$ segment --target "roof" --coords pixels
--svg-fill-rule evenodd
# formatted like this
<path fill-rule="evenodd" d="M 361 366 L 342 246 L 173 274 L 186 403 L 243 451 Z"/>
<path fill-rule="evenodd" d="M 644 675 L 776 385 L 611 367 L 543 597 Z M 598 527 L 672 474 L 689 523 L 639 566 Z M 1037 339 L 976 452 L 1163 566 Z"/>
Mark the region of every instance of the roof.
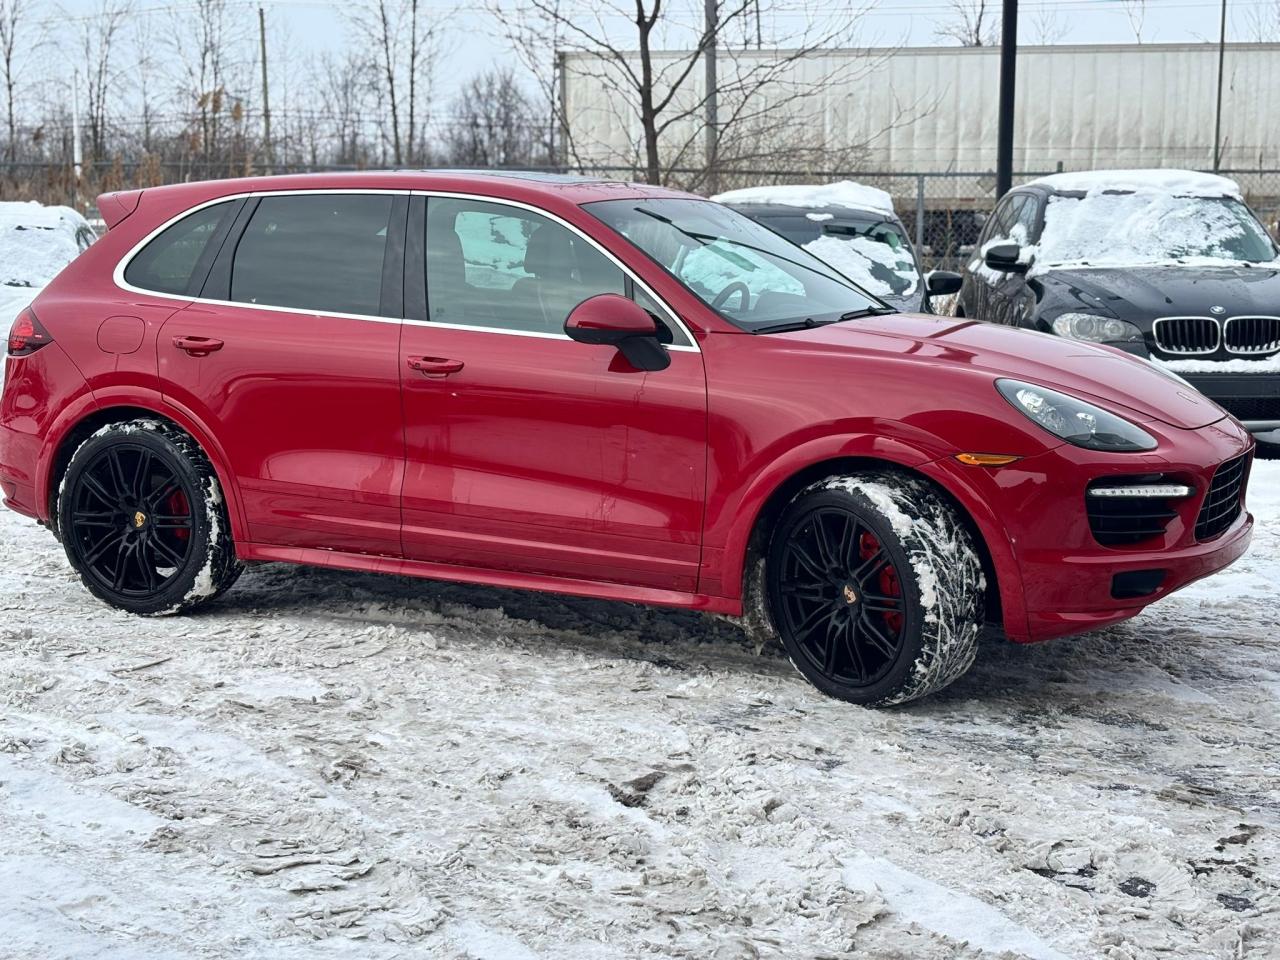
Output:
<path fill-rule="evenodd" d="M 874 211 L 880 213 L 894 213 L 892 198 L 883 190 L 849 180 L 822 184 L 782 185 L 761 186 L 729 191 L 715 195 L 712 199 L 725 204 L 775 204 L 810 209 L 834 207 Z"/>
<path fill-rule="evenodd" d="M 1177 169 L 1139 169 L 1135 170 L 1102 170 L 1058 173 L 1036 179 L 1024 185 L 1044 188 L 1060 193 L 1116 192 L 1132 193 L 1154 192 L 1184 196 L 1241 198 L 1241 192 L 1237 182 L 1217 175 Z"/>
<path fill-rule="evenodd" d="M 686 197 L 690 195 L 657 186 L 534 171 L 458 170 L 368 170 L 277 175 L 195 182 L 148 188 L 144 192 L 153 198 L 180 195 L 189 202 L 244 193 L 332 189 L 369 190 L 432 190 L 491 196 L 540 204 L 550 200 L 578 204 L 599 200 L 650 197 Z"/>

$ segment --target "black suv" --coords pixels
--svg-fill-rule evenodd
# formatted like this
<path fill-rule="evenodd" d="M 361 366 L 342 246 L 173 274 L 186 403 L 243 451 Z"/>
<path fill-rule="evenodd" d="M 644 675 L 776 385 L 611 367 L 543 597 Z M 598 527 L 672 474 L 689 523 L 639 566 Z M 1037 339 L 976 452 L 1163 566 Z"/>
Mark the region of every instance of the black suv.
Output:
<path fill-rule="evenodd" d="M 1103 171 L 1049 176 L 1012 190 L 1002 199 L 984 228 L 977 251 L 966 267 L 956 314 L 1093 342 L 1107 343 L 1151 360 L 1186 380 L 1258 433 L 1280 427 L 1280 249 L 1241 198 L 1237 184 L 1224 178 L 1182 171 Z"/>

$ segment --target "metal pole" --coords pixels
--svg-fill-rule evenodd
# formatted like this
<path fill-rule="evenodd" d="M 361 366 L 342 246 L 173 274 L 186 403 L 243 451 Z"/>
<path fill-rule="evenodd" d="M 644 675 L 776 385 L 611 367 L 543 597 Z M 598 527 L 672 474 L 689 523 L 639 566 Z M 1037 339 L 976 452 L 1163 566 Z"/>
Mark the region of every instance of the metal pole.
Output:
<path fill-rule="evenodd" d="M 716 44 L 718 29 L 718 0 L 705 0 L 704 9 L 706 46 L 704 51 L 705 71 L 705 120 L 706 132 L 705 139 L 706 155 L 705 159 L 707 188 L 709 195 L 718 192 L 718 178 L 716 170 L 718 149 L 717 58 Z"/>
<path fill-rule="evenodd" d="M 921 175 L 917 175 L 916 218 L 915 242 L 917 257 L 923 257 L 924 220 L 925 216 L 925 178 Z"/>
<path fill-rule="evenodd" d="M 1012 187 L 1013 134 L 1015 103 L 1015 73 L 1017 49 L 1017 0 L 1003 0 L 1002 34 L 1001 40 L 996 177 L 996 200 L 1001 197 Z"/>
<path fill-rule="evenodd" d="M 79 97 L 78 89 L 79 85 L 79 70 L 73 72 L 72 107 L 72 155 L 74 180 L 73 189 L 73 208 L 80 210 L 80 190 L 82 178 L 82 156 Z"/>
<path fill-rule="evenodd" d="M 258 12 L 260 36 L 264 139 L 265 173 L 271 174 L 274 163 L 274 156 L 271 132 L 270 117 L 267 51 L 264 8 L 259 7 Z"/>
<path fill-rule="evenodd" d="M 1224 79 L 1225 41 L 1227 14 L 1227 0 L 1222 0 L 1221 7 L 1220 36 L 1217 79 L 1213 160 L 1213 172 L 1219 172 L 1221 159 L 1221 134 L 1222 102 Z"/>

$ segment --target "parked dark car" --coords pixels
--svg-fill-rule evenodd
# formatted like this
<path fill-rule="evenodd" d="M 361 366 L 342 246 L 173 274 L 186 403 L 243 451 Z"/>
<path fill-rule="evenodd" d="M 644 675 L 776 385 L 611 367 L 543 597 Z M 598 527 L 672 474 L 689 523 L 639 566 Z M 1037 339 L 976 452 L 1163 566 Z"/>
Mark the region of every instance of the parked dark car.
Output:
<path fill-rule="evenodd" d="M 853 182 L 826 185 L 761 187 L 727 192 L 713 198 L 763 225 L 822 260 L 864 289 L 902 312 L 931 312 L 930 296 L 955 294 L 959 288 L 959 276 L 944 271 L 924 272 L 903 223 L 892 210 L 892 201 L 886 193 Z"/>
<path fill-rule="evenodd" d="M 1280 428 L 1280 249 L 1242 199 L 1237 185 L 1229 179 L 1183 171 L 1112 171 L 1053 175 L 1016 188 L 1002 199 L 981 235 L 978 251 L 966 266 L 957 314 L 1113 346 L 1155 362 L 1162 369 L 1184 379 L 1258 433 Z"/>

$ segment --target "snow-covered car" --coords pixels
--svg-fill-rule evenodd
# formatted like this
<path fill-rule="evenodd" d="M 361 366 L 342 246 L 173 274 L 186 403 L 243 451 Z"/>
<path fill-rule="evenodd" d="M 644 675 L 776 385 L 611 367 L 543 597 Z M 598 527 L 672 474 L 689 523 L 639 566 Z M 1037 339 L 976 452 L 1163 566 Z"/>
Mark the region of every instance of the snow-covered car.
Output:
<path fill-rule="evenodd" d="M 1258 434 L 1280 428 L 1280 249 L 1242 198 L 1238 184 L 1224 177 L 1176 170 L 1136 170 L 1053 174 L 1010 191 L 1001 201 L 980 238 L 979 253 L 966 265 L 957 314 L 1113 346 L 1147 359 L 1186 380 Z"/>
<path fill-rule="evenodd" d="M 955 294 L 960 286 L 960 276 L 942 270 L 923 274 L 906 229 L 894 210 L 890 195 L 879 189 L 850 181 L 827 184 L 767 186 L 727 191 L 712 198 L 755 220 L 827 263 L 866 291 L 904 312 L 930 312 L 930 296 Z"/>
<path fill-rule="evenodd" d="M 95 233 L 85 218 L 71 208 L 63 206 L 44 206 L 33 201 L 25 202 L 0 202 L 0 322 L 10 322 L 61 269 L 94 241 Z"/>

